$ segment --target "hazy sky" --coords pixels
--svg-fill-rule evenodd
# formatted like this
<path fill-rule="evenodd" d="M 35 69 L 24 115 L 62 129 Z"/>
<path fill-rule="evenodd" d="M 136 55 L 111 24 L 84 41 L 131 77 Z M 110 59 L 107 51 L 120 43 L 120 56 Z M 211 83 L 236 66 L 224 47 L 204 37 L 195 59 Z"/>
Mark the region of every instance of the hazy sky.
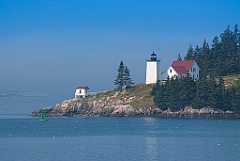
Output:
<path fill-rule="evenodd" d="M 115 88 L 113 82 L 117 74 L 117 69 L 121 60 L 129 67 L 133 81 L 136 83 L 143 83 L 145 80 L 145 70 L 146 62 L 153 50 L 161 60 L 161 65 L 162 71 L 167 69 L 173 60 L 177 58 L 178 53 L 184 56 L 188 48 L 189 44 L 201 46 L 204 39 L 205 38 L 210 45 L 214 37 L 220 35 L 230 24 L 231 30 L 235 24 L 240 25 L 240 0 L 0 0 L 0 90 L 12 90 L 38 92 L 48 94 L 52 94 L 56 93 L 68 96 L 72 96 L 77 85 L 86 85 L 90 87 L 90 91 L 110 90 Z"/>

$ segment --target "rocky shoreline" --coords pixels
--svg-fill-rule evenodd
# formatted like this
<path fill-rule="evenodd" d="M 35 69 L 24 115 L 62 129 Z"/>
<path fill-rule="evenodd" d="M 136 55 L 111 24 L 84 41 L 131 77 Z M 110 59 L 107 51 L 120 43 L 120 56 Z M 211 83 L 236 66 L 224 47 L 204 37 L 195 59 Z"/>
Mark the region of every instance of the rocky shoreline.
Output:
<path fill-rule="evenodd" d="M 89 102 L 84 100 L 78 99 L 74 99 L 70 100 L 67 100 L 62 103 L 55 106 L 51 106 L 46 108 L 44 108 L 48 117 L 151 117 L 174 118 L 240 118 L 240 114 L 230 111 L 224 111 L 216 109 L 208 108 L 194 109 L 191 107 L 186 107 L 182 110 L 174 112 L 167 110 L 164 111 L 158 108 L 135 108 L 131 105 L 123 105 L 120 100 L 114 104 L 110 105 L 105 103 L 101 101 L 97 102 Z M 32 112 L 28 116 L 39 117 L 41 109 Z"/>

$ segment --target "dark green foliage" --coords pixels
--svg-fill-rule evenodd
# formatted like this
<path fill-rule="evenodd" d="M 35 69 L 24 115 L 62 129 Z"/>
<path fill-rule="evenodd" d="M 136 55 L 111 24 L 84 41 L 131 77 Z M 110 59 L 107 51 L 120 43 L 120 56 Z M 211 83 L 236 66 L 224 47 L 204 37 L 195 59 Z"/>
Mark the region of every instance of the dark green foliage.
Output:
<path fill-rule="evenodd" d="M 177 78 L 175 79 L 170 79 L 169 83 L 166 86 L 166 100 L 165 98 L 166 102 L 166 106 L 172 110 L 172 111 L 176 111 L 179 110 L 180 106 L 181 106 L 179 98 L 179 82 Z"/>
<path fill-rule="evenodd" d="M 225 107 L 224 110 L 229 110 L 236 111 L 240 112 L 240 85 L 239 82 L 237 86 L 233 86 L 228 90 L 226 92 L 224 102 Z"/>
<path fill-rule="evenodd" d="M 163 110 L 165 110 L 168 108 L 172 111 L 177 111 L 184 108 L 186 106 L 191 105 L 192 101 L 195 97 L 196 89 L 196 85 L 194 80 L 189 76 L 178 79 L 179 78 L 174 79 L 171 79 L 169 80 L 165 83 L 161 83 L 157 82 L 156 84 L 157 85 L 153 87 L 152 95 L 154 95 L 154 101 L 157 106 Z"/>
<path fill-rule="evenodd" d="M 183 79 L 179 81 L 179 94 L 180 104 L 182 105 L 181 108 L 183 108 L 188 105 L 191 105 L 192 103 L 191 99 L 192 101 L 195 97 L 196 91 L 196 83 L 190 76 L 189 74 L 188 76 L 181 78 Z"/>
<path fill-rule="evenodd" d="M 117 89 L 120 90 L 122 90 L 124 85 L 124 66 L 123 61 L 121 61 L 118 69 L 118 75 L 116 76 L 116 80 L 114 82 L 115 85 L 117 85 Z"/>
<path fill-rule="evenodd" d="M 185 55 L 184 60 L 194 60 L 194 50 L 191 44 L 190 43 L 186 56 Z"/>
<path fill-rule="evenodd" d="M 230 110 L 240 112 L 240 82 L 236 87 L 234 86 L 226 90 L 224 86 L 222 77 L 216 78 L 210 77 L 204 78 L 194 81 L 189 75 L 180 79 L 171 79 L 164 83 L 158 83 L 153 87 L 152 94 L 154 97 L 154 101 L 156 105 L 163 110 L 169 109 L 172 111 L 177 111 L 182 109 L 187 106 L 191 106 L 195 108 L 199 108 L 207 107 L 220 109 L 225 111 Z"/>
<path fill-rule="evenodd" d="M 127 66 L 124 68 L 124 72 L 123 77 L 125 87 L 128 88 L 132 86 L 134 84 L 130 76 L 130 71 Z"/>
<path fill-rule="evenodd" d="M 123 61 L 121 61 L 118 69 L 118 75 L 117 75 L 115 80 L 114 83 L 116 86 L 117 84 L 117 89 L 119 90 L 123 90 L 123 89 L 131 87 L 134 84 L 130 76 L 130 71 L 127 66 L 125 68 Z"/>
<path fill-rule="evenodd" d="M 234 25 L 234 31 L 231 31 L 229 25 L 227 28 L 221 35 L 220 33 L 220 37 L 215 36 L 211 48 L 209 46 L 206 41 L 205 39 L 201 48 L 197 47 L 192 51 L 191 45 L 190 45 L 187 53 L 185 59 L 188 60 L 192 58 L 192 52 L 194 53 L 193 57 L 196 61 L 198 64 L 200 69 L 200 77 L 212 76 L 214 77 L 231 75 L 232 74 L 239 74 L 240 72 L 240 52 L 239 47 L 240 43 L 240 34 L 238 29 L 238 25 Z"/>
<path fill-rule="evenodd" d="M 196 60 L 199 66 L 200 70 L 200 80 L 195 81 L 189 76 L 181 78 L 173 79 L 168 79 L 164 84 L 158 82 L 153 88 L 152 94 L 154 97 L 154 101 L 157 106 L 162 109 L 165 110 L 169 108 L 172 111 L 177 111 L 187 106 L 191 106 L 195 108 L 199 108 L 208 107 L 220 109 L 225 111 L 230 110 L 240 112 L 240 82 L 238 82 L 238 85 L 227 88 L 224 85 L 223 76 L 231 75 L 236 74 L 240 74 L 240 35 L 237 24 L 234 27 L 234 31 L 231 31 L 229 25 L 227 28 L 219 37 L 214 37 L 212 46 L 210 48 L 208 44 L 205 39 L 202 46 L 203 47 L 196 46 L 195 51 L 191 44 L 189 47 L 186 56 L 183 58 L 186 60 Z M 179 60 L 181 59 L 179 54 Z"/>
<path fill-rule="evenodd" d="M 206 79 L 201 79 L 203 78 L 199 79 L 196 83 L 196 92 L 195 97 L 193 103 L 193 107 L 198 108 L 207 107 L 209 105 L 207 101 L 208 101 L 208 95 L 207 90 L 208 92 L 208 87 L 206 83 Z"/>
<path fill-rule="evenodd" d="M 163 110 L 166 110 L 167 109 L 166 100 L 166 85 L 165 87 L 162 83 L 161 85 L 159 81 L 158 83 L 157 81 L 156 86 L 154 86 L 152 91 L 152 95 L 154 95 L 157 97 L 154 97 L 154 101 L 157 106 Z"/>

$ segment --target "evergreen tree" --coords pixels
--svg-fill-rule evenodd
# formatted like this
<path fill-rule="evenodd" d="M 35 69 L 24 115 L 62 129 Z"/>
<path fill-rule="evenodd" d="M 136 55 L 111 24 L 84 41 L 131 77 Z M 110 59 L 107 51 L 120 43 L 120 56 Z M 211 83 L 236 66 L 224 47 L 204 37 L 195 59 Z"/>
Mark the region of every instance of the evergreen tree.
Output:
<path fill-rule="evenodd" d="M 223 55 L 220 54 L 221 46 L 220 41 L 219 43 L 219 39 L 216 35 L 213 40 L 213 42 L 211 50 L 211 62 L 213 65 L 212 74 L 211 72 L 212 76 L 216 77 L 221 75 L 221 70 L 222 72 L 224 67 L 222 61 L 220 60 L 224 59 Z"/>
<path fill-rule="evenodd" d="M 158 89 L 154 95 L 155 95 L 154 100 L 155 104 L 161 109 L 163 110 L 167 110 L 166 99 L 166 87 L 163 83 L 160 85 L 159 81 L 156 85 L 157 89 L 156 87 L 155 90 Z"/>
<path fill-rule="evenodd" d="M 207 82 L 206 83 L 208 88 L 207 93 L 207 98 L 208 106 L 212 108 L 215 108 L 215 106 L 217 102 L 217 91 L 216 93 L 217 86 L 215 78 L 214 78 L 211 76 L 207 78 Z"/>
<path fill-rule="evenodd" d="M 226 30 L 220 35 L 221 39 L 221 53 L 224 54 L 224 58 L 223 62 L 225 66 L 222 74 L 225 75 L 231 74 L 234 73 L 240 73 L 240 70 L 236 67 L 239 67 L 239 64 L 237 59 L 239 50 L 238 51 L 238 47 L 237 36 L 238 30 L 239 29 L 235 28 L 235 34 L 229 29 L 229 25 Z"/>
<path fill-rule="evenodd" d="M 208 81 L 204 78 L 200 78 L 196 83 L 196 92 L 193 104 L 193 107 L 198 108 L 207 107 L 209 105 L 208 102 L 208 86 L 206 82 Z"/>
<path fill-rule="evenodd" d="M 182 59 L 180 54 L 179 52 L 177 60 L 180 61 L 182 61 Z"/>
<path fill-rule="evenodd" d="M 124 68 L 124 72 L 123 77 L 125 87 L 128 88 L 132 86 L 134 84 L 130 76 L 130 71 L 127 66 Z"/>
<path fill-rule="evenodd" d="M 194 60 L 194 50 L 191 44 L 190 43 L 186 56 L 185 55 L 184 60 Z"/>
<path fill-rule="evenodd" d="M 210 55 L 211 53 L 209 45 L 206 41 L 205 38 L 201 49 L 201 54 L 203 61 L 204 66 L 203 64 L 203 71 L 208 75 L 203 75 L 203 76 L 207 77 L 205 76 L 210 76 L 212 73 L 212 69 L 213 67 L 211 61 L 211 55 Z"/>
<path fill-rule="evenodd" d="M 179 98 L 181 102 L 181 108 L 184 108 L 186 106 L 190 106 L 192 103 L 195 97 L 196 89 L 196 84 L 192 77 L 189 75 L 186 76 L 180 79 L 179 84 Z"/>
<path fill-rule="evenodd" d="M 119 90 L 123 90 L 123 89 L 131 87 L 134 84 L 130 76 L 130 71 L 127 66 L 125 68 L 123 61 L 121 61 L 118 69 L 118 75 L 117 75 L 115 80 L 114 83 L 116 86 L 117 84 L 117 89 Z"/>
<path fill-rule="evenodd" d="M 194 60 L 198 60 L 198 57 L 200 53 L 200 49 L 198 45 L 195 47 L 194 54 Z"/>
<path fill-rule="evenodd" d="M 117 75 L 115 80 L 114 83 L 116 86 L 117 84 L 117 89 L 120 90 L 122 90 L 124 85 L 124 66 L 123 61 L 121 61 L 118 69 L 118 75 Z"/>
<path fill-rule="evenodd" d="M 166 98 L 167 96 L 166 102 L 166 106 L 172 111 L 177 111 L 181 109 L 181 103 L 179 97 L 179 82 L 178 77 L 174 78 L 171 78 L 169 83 L 166 86 Z"/>
<path fill-rule="evenodd" d="M 220 77 L 219 76 L 218 81 L 215 91 L 215 96 L 214 100 L 213 105 L 214 108 L 223 109 L 224 107 L 224 97 L 225 91 L 224 82 L 222 77 Z"/>
<path fill-rule="evenodd" d="M 157 95 L 157 93 L 160 89 L 160 81 L 157 81 L 155 85 L 153 86 L 151 94 L 153 96 Z"/>

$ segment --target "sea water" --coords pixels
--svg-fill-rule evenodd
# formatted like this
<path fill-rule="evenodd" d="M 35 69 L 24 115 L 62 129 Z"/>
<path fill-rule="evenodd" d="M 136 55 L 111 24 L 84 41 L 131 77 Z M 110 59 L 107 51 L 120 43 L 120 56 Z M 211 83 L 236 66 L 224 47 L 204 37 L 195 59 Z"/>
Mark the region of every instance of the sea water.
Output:
<path fill-rule="evenodd" d="M 0 115 L 0 161 L 77 161 L 81 160 L 94 161 L 122 161 L 126 160 L 141 161 L 155 160 L 164 161 L 201 161 L 205 160 L 212 161 L 239 161 L 240 155 L 240 119 L 181 119 L 159 118 L 52 118 L 48 117 L 48 122 L 40 122 L 40 118 L 27 117 L 28 113 L 38 108 L 53 104 L 56 100 L 44 97 L 42 98 L 0 98 L 0 110 L 3 111 Z"/>
<path fill-rule="evenodd" d="M 35 161 L 41 160 L 48 161 L 53 160 L 57 161 L 92 160 L 120 160 L 134 160 L 138 161 L 143 160 L 178 161 L 185 161 L 189 160 L 200 161 L 206 160 L 211 161 L 238 161 L 240 157 L 240 120 L 235 119 L 180 119 L 146 118 L 48 118 L 48 122 L 40 122 L 39 118 L 24 117 L 15 115 L 15 117 L 5 117 L 0 116 L 0 161 L 24 161 L 28 160 Z"/>

